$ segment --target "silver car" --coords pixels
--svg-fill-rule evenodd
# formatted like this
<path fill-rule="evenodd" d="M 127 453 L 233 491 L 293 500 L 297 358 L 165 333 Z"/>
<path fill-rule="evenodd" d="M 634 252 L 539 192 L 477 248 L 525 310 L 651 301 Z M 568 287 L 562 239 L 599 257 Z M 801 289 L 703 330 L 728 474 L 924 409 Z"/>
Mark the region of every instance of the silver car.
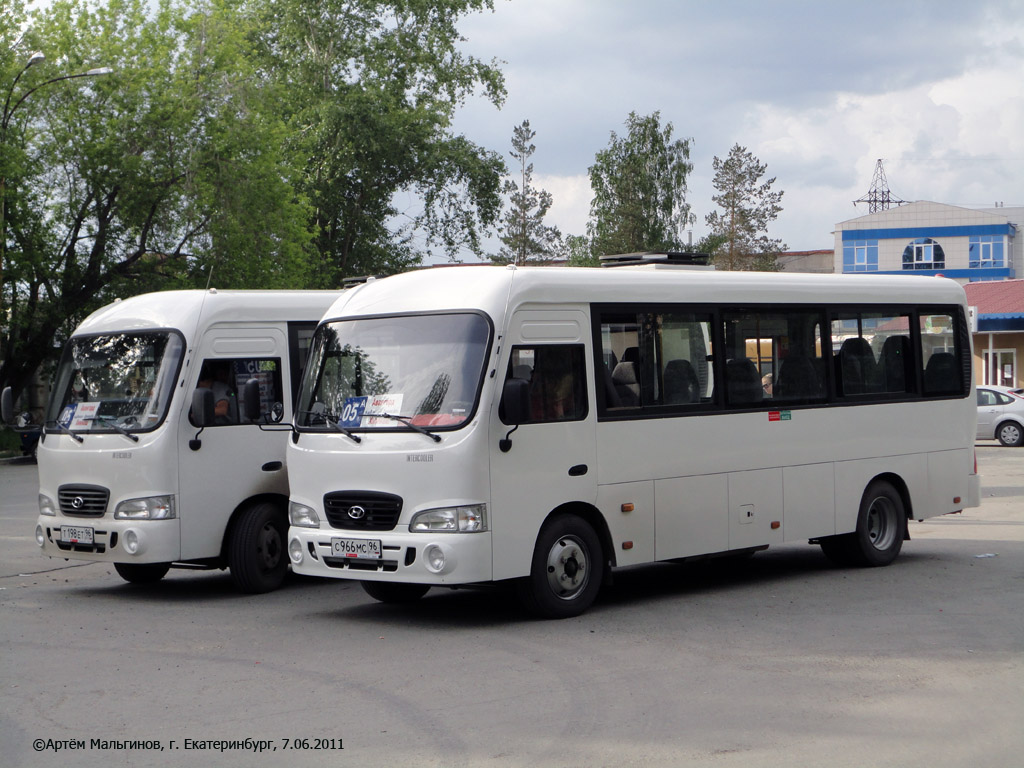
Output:
<path fill-rule="evenodd" d="M 1024 444 L 1024 397 L 1010 388 L 986 385 L 977 387 L 978 420 L 977 425 L 977 439 L 997 439 L 1005 446 L 1019 446 Z"/>

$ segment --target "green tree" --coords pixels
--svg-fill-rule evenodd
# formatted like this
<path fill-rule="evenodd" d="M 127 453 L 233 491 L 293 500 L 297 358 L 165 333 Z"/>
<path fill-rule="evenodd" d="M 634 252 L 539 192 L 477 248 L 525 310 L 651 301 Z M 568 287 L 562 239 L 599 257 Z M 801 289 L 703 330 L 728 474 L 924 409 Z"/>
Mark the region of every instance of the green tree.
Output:
<path fill-rule="evenodd" d="M 463 53 L 457 23 L 463 15 L 493 7 L 492 0 L 249 0 L 262 21 L 256 40 L 266 77 L 279 87 L 290 132 L 287 147 L 303 170 L 302 190 L 313 206 L 312 224 L 318 261 L 315 283 L 334 286 L 345 275 L 399 271 L 413 265 L 436 246 L 454 261 L 464 248 L 481 255 L 481 233 L 497 221 L 501 205 L 500 184 L 505 165 L 500 157 L 453 133 L 451 123 L 456 108 L 479 89 L 496 105 L 504 96 L 504 82 L 498 68 Z M 413 199 L 411 215 L 399 210 L 395 199 Z"/>
<path fill-rule="evenodd" d="M 3 264 L 0 317 L 4 317 L 0 382 L 19 390 L 86 313 L 111 299 L 156 288 L 204 283 L 214 265 L 217 284 L 244 287 L 293 285 L 304 280 L 309 241 L 308 208 L 291 188 L 292 171 L 281 152 L 282 124 L 259 108 L 261 74 L 247 62 L 244 21 L 233 16 L 230 6 L 203 2 L 128 0 L 60 0 L 20 18 L 21 37 L 6 51 L 1 70 L 9 98 L 3 135 Z M 113 69 L 112 74 L 78 79 L 79 75 L 99 67 Z M 24 70 L 34 51 L 45 52 L 45 59 Z M 23 72 L 17 82 L 9 74 Z"/>
<path fill-rule="evenodd" d="M 565 260 L 567 266 L 576 267 L 600 267 L 600 259 L 593 252 L 589 238 L 582 235 L 568 235 L 563 240 L 561 252 L 561 258 Z"/>
<path fill-rule="evenodd" d="M 545 225 L 543 221 L 553 202 L 552 195 L 547 191 L 535 188 L 532 183 L 533 163 L 528 161 L 537 148 L 531 143 L 536 133 L 530 127 L 529 120 L 524 120 L 522 124 L 514 128 L 510 155 L 518 162 L 520 182 L 510 179 L 506 180 L 502 191 L 509 197 L 510 207 L 503 218 L 500 237 L 503 246 L 493 261 L 521 265 L 529 263 L 544 263 L 557 258 L 561 245 L 561 234 L 556 226 Z"/>
<path fill-rule="evenodd" d="M 771 191 L 776 178 L 761 181 L 767 167 L 743 147 L 736 143 L 724 161 L 714 156 L 713 165 L 715 173 L 713 184 L 718 193 L 711 198 L 722 209 L 706 215 L 706 222 L 720 243 L 713 253 L 715 265 L 720 269 L 734 270 L 777 271 L 777 255 L 788 247 L 779 239 L 771 239 L 767 233 L 768 224 L 776 219 L 781 210 L 782 191 Z"/>
<path fill-rule="evenodd" d="M 621 138 L 612 131 L 609 146 L 598 152 L 589 173 L 594 196 L 591 205 L 588 229 L 594 254 L 603 254 L 677 250 L 682 246 L 682 231 L 692 219 L 686 199 L 687 179 L 693 167 L 689 160 L 690 139 L 672 139 L 673 127 L 670 122 L 661 128 L 659 111 L 643 118 L 632 111 L 626 121 L 627 135 Z"/>

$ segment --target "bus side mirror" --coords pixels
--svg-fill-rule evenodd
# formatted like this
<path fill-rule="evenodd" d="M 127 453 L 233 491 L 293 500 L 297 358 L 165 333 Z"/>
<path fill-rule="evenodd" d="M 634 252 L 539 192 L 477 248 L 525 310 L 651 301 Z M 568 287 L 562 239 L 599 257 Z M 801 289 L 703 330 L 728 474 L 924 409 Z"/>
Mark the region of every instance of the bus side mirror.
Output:
<path fill-rule="evenodd" d="M 203 428 L 213 424 L 215 420 L 215 405 L 214 394 L 212 390 L 208 388 L 197 388 L 193 393 L 193 397 L 191 411 L 191 420 L 198 427 Z"/>
<path fill-rule="evenodd" d="M 243 410 L 245 419 L 250 422 L 258 422 L 261 417 L 261 403 L 259 382 L 256 378 L 251 378 L 245 382 L 243 389 Z"/>
<path fill-rule="evenodd" d="M 505 382 L 502 395 L 501 407 L 504 421 L 509 424 L 518 425 L 529 420 L 530 414 L 530 406 L 529 383 L 522 379 L 512 378 Z"/>
<path fill-rule="evenodd" d="M 10 424 L 13 419 L 13 397 L 11 387 L 5 387 L 0 395 L 0 420 L 4 424 Z"/>
<path fill-rule="evenodd" d="M 504 439 L 499 441 L 499 449 L 506 454 L 511 448 L 512 444 L 510 436 L 518 427 L 522 423 L 528 421 L 530 417 L 530 403 L 529 384 L 525 380 L 513 378 L 505 381 L 499 410 L 505 423 L 514 425 L 512 430 L 507 433 Z"/>

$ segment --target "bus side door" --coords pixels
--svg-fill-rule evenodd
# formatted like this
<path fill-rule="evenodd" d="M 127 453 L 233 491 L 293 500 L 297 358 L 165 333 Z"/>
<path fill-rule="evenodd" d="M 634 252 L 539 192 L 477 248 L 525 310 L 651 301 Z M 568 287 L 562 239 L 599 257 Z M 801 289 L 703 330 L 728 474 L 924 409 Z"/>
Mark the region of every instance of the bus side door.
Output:
<path fill-rule="evenodd" d="M 499 450 L 498 441 L 516 426 L 503 419 L 497 402 L 492 410 L 491 449 L 491 525 L 494 544 L 492 577 L 496 580 L 527 575 L 540 526 L 548 515 L 560 505 L 575 502 L 596 503 L 596 457 L 595 434 L 596 410 L 590 384 L 594 380 L 592 356 L 588 348 L 589 321 L 586 313 L 576 310 L 519 310 L 513 317 L 503 344 L 498 392 L 507 379 L 516 378 L 528 382 L 531 416 L 510 435 L 511 447 L 506 453 Z"/>
<path fill-rule="evenodd" d="M 255 424 L 246 422 L 239 400 L 226 416 L 218 415 L 215 424 L 207 427 L 198 435 L 199 447 L 195 450 L 189 447 L 199 430 L 192 424 L 188 405 L 183 411 L 179 428 L 179 515 L 181 519 L 182 560 L 219 556 L 226 527 L 233 511 L 246 499 L 262 494 L 277 494 L 287 498 L 288 488 L 284 459 L 286 433 L 263 431 Z M 245 382 L 253 377 L 260 382 L 262 411 L 268 411 L 277 403 L 281 403 L 285 422 L 290 421 L 292 408 L 286 335 L 280 327 L 212 328 L 203 337 L 191 366 L 200 370 L 190 373 L 187 403 L 201 377 L 213 376 L 215 399 L 241 397 Z"/>

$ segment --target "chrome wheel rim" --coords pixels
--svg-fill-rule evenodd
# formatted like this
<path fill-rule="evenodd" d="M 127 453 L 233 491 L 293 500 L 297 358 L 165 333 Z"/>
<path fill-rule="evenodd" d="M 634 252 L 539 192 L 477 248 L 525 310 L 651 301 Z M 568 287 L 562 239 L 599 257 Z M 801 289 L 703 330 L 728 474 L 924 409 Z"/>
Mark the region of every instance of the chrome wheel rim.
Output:
<path fill-rule="evenodd" d="M 555 541 L 549 552 L 546 563 L 548 585 L 554 595 L 563 600 L 571 600 L 579 596 L 585 589 L 589 581 L 590 565 L 586 547 L 578 537 L 569 535 L 562 537 Z"/>
<path fill-rule="evenodd" d="M 1001 428 L 1000 433 L 1003 442 L 1012 444 L 1018 442 L 1020 438 L 1020 429 L 1014 425 L 1007 425 Z"/>
<path fill-rule="evenodd" d="M 885 497 L 878 497 L 872 501 L 867 514 L 867 533 L 868 539 L 874 548 L 883 551 L 888 549 L 895 544 L 898 527 L 896 507 L 891 500 Z"/>

